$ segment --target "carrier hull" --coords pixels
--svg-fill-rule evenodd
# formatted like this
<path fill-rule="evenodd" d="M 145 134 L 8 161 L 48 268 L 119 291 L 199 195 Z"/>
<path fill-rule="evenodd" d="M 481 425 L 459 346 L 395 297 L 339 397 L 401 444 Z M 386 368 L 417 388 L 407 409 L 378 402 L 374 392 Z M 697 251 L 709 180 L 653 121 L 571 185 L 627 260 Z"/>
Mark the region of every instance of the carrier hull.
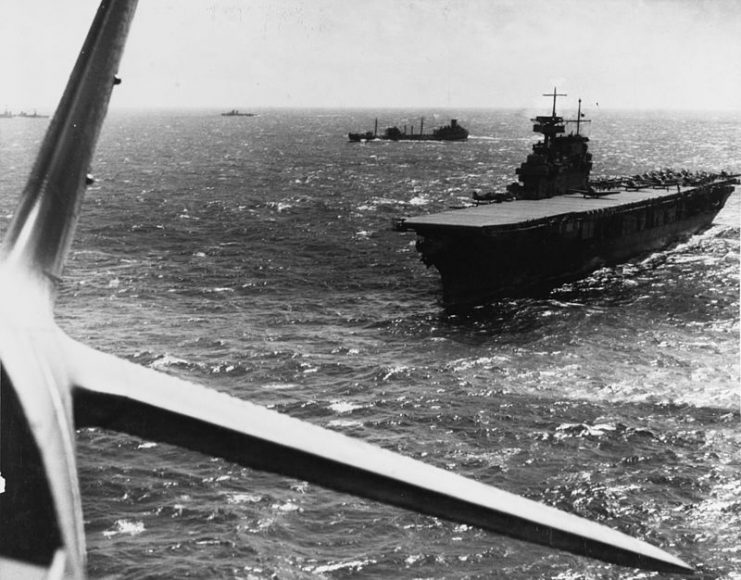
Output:
<path fill-rule="evenodd" d="M 736 180 L 727 178 L 669 193 L 665 190 L 645 190 L 639 195 L 629 191 L 614 192 L 610 197 L 625 202 L 611 203 L 605 198 L 592 200 L 580 199 L 579 204 L 588 206 L 582 211 L 557 212 L 539 217 L 523 206 L 523 220 L 517 220 L 517 205 L 529 202 L 517 201 L 497 206 L 507 209 L 506 216 L 488 220 L 472 219 L 483 208 L 472 208 L 470 217 L 462 210 L 405 220 L 404 227 L 418 233 L 417 247 L 425 264 L 436 267 L 441 274 L 444 304 L 448 307 L 470 306 L 501 298 L 539 295 L 566 282 L 578 279 L 603 266 L 618 263 L 665 248 L 709 227 L 733 190 Z M 561 209 L 569 209 L 568 200 L 582 196 L 559 196 Z M 550 199 L 534 203 L 548 205 Z"/>

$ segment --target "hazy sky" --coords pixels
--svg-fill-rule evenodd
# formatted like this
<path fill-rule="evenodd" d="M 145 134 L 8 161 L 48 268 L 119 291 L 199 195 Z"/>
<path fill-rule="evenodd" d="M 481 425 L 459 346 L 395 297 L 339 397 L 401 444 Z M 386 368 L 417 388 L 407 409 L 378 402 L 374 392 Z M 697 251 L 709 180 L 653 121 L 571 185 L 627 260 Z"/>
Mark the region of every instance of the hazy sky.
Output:
<path fill-rule="evenodd" d="M 141 0 L 120 72 L 124 82 L 114 92 L 113 107 L 207 107 L 247 109 L 263 106 L 379 107 L 543 107 L 542 94 L 556 85 L 562 91 L 608 108 L 636 108 L 741 110 L 741 0 Z M 94 0 L 4 0 L 0 27 L 0 108 L 53 111 L 98 3 Z"/>

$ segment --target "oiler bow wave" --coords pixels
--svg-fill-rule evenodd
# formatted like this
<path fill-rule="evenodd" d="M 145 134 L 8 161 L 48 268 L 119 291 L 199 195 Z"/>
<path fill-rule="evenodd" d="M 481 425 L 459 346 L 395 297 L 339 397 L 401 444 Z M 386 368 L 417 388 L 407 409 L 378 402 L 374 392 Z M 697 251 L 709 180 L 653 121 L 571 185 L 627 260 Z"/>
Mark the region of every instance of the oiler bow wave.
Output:
<path fill-rule="evenodd" d="M 160 373 L 95 350 L 71 339 L 55 324 L 53 312 L 56 289 L 73 235 L 88 178 L 87 174 L 112 91 L 136 0 L 104 0 L 101 4 L 44 141 L 5 238 L 0 257 L 0 469 L 7 485 L 0 497 L 0 578 L 84 578 L 86 573 L 83 518 L 74 446 L 75 428 L 91 426 L 113 429 L 151 440 L 167 442 L 231 460 L 245 466 L 300 478 L 326 487 L 458 522 L 471 524 L 505 535 L 626 566 L 681 572 L 692 571 L 687 564 L 660 549 L 609 528 L 253 404 Z"/>

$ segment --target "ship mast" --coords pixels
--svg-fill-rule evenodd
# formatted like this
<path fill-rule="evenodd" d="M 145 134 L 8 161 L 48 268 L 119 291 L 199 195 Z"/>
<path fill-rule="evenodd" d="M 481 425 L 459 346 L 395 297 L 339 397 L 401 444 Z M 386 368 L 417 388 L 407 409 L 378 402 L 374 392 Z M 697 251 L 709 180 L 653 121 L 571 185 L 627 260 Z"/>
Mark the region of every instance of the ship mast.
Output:
<path fill-rule="evenodd" d="M 556 100 L 558 96 L 567 96 L 567 94 L 558 94 L 555 85 L 554 88 L 553 93 L 547 94 L 543 94 L 543 96 L 552 96 L 553 98 L 553 102 L 552 117 L 556 117 Z"/>
<path fill-rule="evenodd" d="M 587 119 L 583 119 L 584 115 L 581 111 L 581 105 L 582 99 L 578 99 L 578 110 L 577 115 L 575 120 L 567 120 L 566 123 L 576 123 L 576 129 L 575 136 L 580 137 L 581 124 L 586 123 L 591 123 L 591 121 Z"/>
<path fill-rule="evenodd" d="M 544 134 L 544 144 L 547 149 L 552 139 L 557 133 L 564 133 L 563 118 L 556 116 L 556 100 L 558 96 L 568 96 L 565 94 L 558 93 L 555 86 L 552 94 L 542 94 L 545 96 L 553 97 L 553 107 L 551 116 L 537 116 L 534 120 L 536 123 L 533 128 L 534 131 Z"/>

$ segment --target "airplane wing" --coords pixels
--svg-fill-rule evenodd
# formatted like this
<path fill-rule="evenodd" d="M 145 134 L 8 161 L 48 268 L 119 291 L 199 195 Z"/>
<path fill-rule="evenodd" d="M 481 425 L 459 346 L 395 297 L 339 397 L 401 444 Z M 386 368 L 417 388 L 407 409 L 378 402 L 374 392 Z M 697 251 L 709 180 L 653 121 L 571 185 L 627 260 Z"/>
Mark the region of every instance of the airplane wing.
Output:
<path fill-rule="evenodd" d="M 250 467 L 309 481 L 326 487 L 450 520 L 473 525 L 504 535 L 631 567 L 678 572 L 692 571 L 688 565 L 658 548 L 607 527 L 346 436 L 201 386 L 178 379 L 95 350 L 67 337 L 64 346 L 74 387 L 74 410 L 77 427 L 96 426 L 127 433 L 145 439 L 174 444 Z"/>

